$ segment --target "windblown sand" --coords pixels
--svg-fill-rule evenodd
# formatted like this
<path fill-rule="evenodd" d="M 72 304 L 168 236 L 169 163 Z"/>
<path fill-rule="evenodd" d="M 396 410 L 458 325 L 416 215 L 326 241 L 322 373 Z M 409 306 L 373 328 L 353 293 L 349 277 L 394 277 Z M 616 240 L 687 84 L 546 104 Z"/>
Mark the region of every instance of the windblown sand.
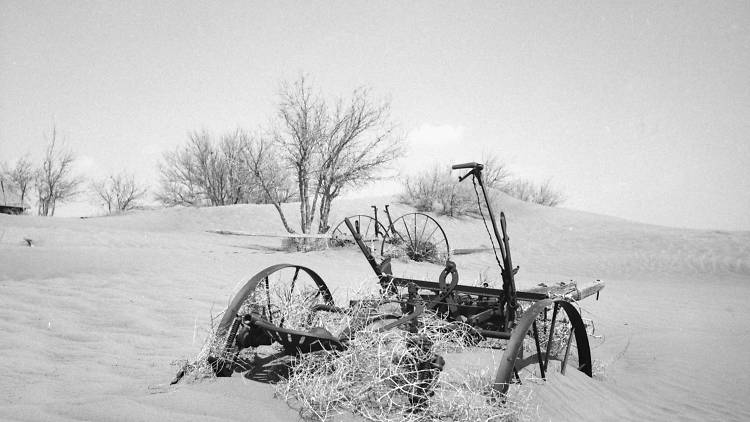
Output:
<path fill-rule="evenodd" d="M 167 385 L 177 371 L 171 362 L 194 356 L 202 344 L 211 316 L 222 312 L 237 286 L 263 268 L 281 262 L 305 264 L 318 272 L 337 295 L 374 279 L 366 260 L 354 249 L 333 249 L 308 253 L 285 253 L 278 238 L 224 236 L 205 232 L 213 229 L 236 230 L 261 234 L 283 234 L 282 226 L 271 206 L 244 205 L 228 207 L 145 211 L 114 217 L 71 219 L 0 215 L 0 420 L 195 421 L 244 420 L 282 421 L 299 419 L 296 409 L 273 397 L 273 387 L 237 376 L 192 384 Z M 591 340 L 600 375 L 591 380 L 574 370 L 533 387 L 532 417 L 542 420 L 750 420 L 750 306 L 750 233 L 672 229 L 563 209 L 542 208 L 502 197 L 498 204 L 507 213 L 514 263 L 519 266 L 519 290 L 543 282 L 604 280 L 607 284 L 598 302 L 590 298 L 582 302 L 583 316 L 595 322 L 597 338 Z M 480 218 L 441 219 L 452 248 L 489 247 L 489 241 Z M 455 256 L 462 283 L 471 284 L 483 274 L 496 281 L 500 275 L 491 252 Z M 370 204 L 384 204 L 394 199 L 339 200 L 332 219 L 368 212 Z M 395 274 L 435 280 L 442 269 L 435 265 L 394 262 Z M 454 370 L 479 365 L 469 356 L 448 363 Z M 414 211 L 407 207 L 394 205 L 393 215 Z M 295 204 L 288 204 L 288 216 L 296 216 Z"/>

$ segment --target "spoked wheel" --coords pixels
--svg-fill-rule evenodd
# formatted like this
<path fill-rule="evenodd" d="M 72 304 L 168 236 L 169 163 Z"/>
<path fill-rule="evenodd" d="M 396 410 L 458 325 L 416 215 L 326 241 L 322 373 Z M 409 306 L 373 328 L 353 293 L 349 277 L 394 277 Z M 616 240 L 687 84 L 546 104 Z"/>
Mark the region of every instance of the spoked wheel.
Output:
<path fill-rule="evenodd" d="M 216 331 L 217 349 L 210 352 L 208 360 L 217 376 L 230 376 L 237 368 L 247 369 L 238 359 L 239 352 L 245 348 L 272 344 L 278 341 L 288 352 L 298 348 L 310 348 L 319 337 L 328 344 L 340 346 L 337 340 L 324 330 L 313 328 L 317 308 L 334 307 L 332 295 L 320 276 L 307 267 L 291 264 L 279 264 L 267 268 L 256 274 L 241 287 L 225 311 Z M 317 337 L 309 338 L 308 330 L 313 334 L 320 333 Z M 319 340 L 317 346 L 324 346 Z"/>
<path fill-rule="evenodd" d="M 429 262 L 442 265 L 449 259 L 449 244 L 444 231 L 437 221 L 428 215 L 421 213 L 410 213 L 400 217 L 393 222 L 392 231 L 388 237 L 384 239 L 381 248 L 382 257 L 405 257 L 418 262 Z"/>
<path fill-rule="evenodd" d="M 564 374 L 568 367 L 573 367 L 591 377 L 592 369 L 590 349 L 586 327 L 577 309 L 569 301 L 545 299 L 537 302 L 524 311 L 522 316 L 513 330 L 497 372 L 493 389 L 506 394 L 515 373 L 516 377 L 520 369 L 536 363 L 535 371 L 543 380 L 553 370 L 558 370 Z M 560 366 L 552 365 L 553 361 L 560 361 Z M 532 355 L 525 356 L 527 348 Z"/>
<path fill-rule="evenodd" d="M 358 232 L 366 242 L 377 237 L 381 238 L 385 236 L 386 230 L 384 226 L 373 218 L 367 215 L 357 215 L 348 217 Z M 355 244 L 354 238 L 343 220 L 331 231 L 331 246 L 338 247 L 346 246 Z"/>
<path fill-rule="evenodd" d="M 307 267 L 291 264 L 280 264 L 269 267 L 258 273 L 245 283 L 235 296 L 225 312 L 217 330 L 217 338 L 226 337 L 226 346 L 232 349 L 234 339 L 230 338 L 235 334 L 241 316 L 251 314 L 258 316 L 274 326 L 295 330 L 303 330 L 309 327 L 316 305 L 333 305 L 333 298 L 328 288 L 319 275 Z"/>

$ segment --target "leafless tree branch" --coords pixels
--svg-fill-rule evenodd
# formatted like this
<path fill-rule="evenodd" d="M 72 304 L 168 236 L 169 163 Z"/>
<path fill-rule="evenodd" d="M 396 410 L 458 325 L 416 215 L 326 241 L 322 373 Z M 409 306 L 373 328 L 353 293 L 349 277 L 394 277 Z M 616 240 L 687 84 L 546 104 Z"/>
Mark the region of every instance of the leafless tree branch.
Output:
<path fill-rule="evenodd" d="M 148 190 L 144 187 L 140 186 L 136 183 L 133 175 L 121 173 L 116 175 L 111 175 L 102 180 L 92 182 L 90 188 L 96 202 L 107 208 L 108 214 L 112 214 L 127 211 L 136 208 L 138 205 L 137 201 L 143 198 Z"/>
<path fill-rule="evenodd" d="M 38 195 L 38 214 L 44 216 L 53 216 L 58 202 L 63 202 L 71 199 L 79 193 L 78 189 L 82 181 L 72 174 L 72 165 L 76 158 L 71 150 L 57 148 L 57 134 L 56 127 L 53 127 L 49 143 L 43 160 L 42 167 L 37 170 L 35 176 L 36 188 Z"/>

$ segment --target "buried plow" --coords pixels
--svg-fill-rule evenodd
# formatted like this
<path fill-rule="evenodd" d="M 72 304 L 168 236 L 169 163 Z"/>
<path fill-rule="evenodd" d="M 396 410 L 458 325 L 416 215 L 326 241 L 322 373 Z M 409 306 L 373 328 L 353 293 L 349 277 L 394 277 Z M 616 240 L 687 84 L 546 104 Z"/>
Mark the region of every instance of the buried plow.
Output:
<path fill-rule="evenodd" d="M 245 352 L 272 345 L 279 355 L 296 357 L 305 354 L 322 352 L 334 355 L 346 352 L 361 335 L 400 333 L 409 358 L 398 362 L 411 376 L 410 387 L 401 389 L 413 411 L 426 405 L 445 362 L 433 349 L 434 338 L 427 336 L 421 328 L 429 317 L 443 321 L 439 329 L 447 335 L 455 331 L 463 331 L 462 342 L 504 350 L 499 365 L 494 371 L 490 394 L 504 398 L 512 384 L 522 382 L 518 372 L 526 367 L 544 380 L 553 369 L 565 373 L 569 367 L 592 376 L 592 362 L 587 327 L 578 310 L 576 301 L 598 294 L 605 285 L 601 281 L 581 289 L 574 283 L 538 287 L 524 291 L 516 291 L 515 278 L 518 268 L 513 266 L 504 213 L 495 218 L 482 178 L 483 164 L 467 163 L 452 166 L 454 170 L 467 170 L 459 182 L 471 177 L 483 220 L 482 199 L 491 224 L 487 226 L 502 278 L 502 288 L 461 285 L 455 263 L 449 260 L 435 282 L 393 276 L 390 257 L 378 262 L 353 222 L 345 218 L 346 226 L 377 277 L 380 285 L 380 297 L 350 301 L 348 308 L 337 306 L 328 287 L 320 276 L 310 268 L 293 264 L 274 265 L 258 273 L 243 285 L 230 303 L 216 329 L 215 345 L 207 359 L 215 375 L 226 376 L 249 369 Z M 337 318 L 347 320 L 333 333 L 330 322 Z M 177 383 L 185 373 L 184 367 L 172 383 Z"/>

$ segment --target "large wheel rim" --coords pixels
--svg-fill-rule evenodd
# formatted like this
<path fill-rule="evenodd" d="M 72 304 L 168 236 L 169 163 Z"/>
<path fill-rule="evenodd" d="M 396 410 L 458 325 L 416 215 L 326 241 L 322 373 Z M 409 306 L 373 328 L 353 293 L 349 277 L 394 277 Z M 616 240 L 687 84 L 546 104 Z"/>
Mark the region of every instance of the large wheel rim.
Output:
<path fill-rule="evenodd" d="M 405 257 L 418 262 L 429 262 L 442 265 L 450 258 L 450 249 L 447 237 L 439 223 L 429 215 L 422 213 L 410 213 L 399 217 L 394 221 L 392 226 L 393 230 L 388 238 L 384 239 L 381 246 L 381 256 L 386 257 Z"/>
<path fill-rule="evenodd" d="M 330 291 L 320 276 L 312 270 L 303 266 L 292 264 L 278 264 L 264 269 L 252 277 L 241 287 L 228 306 L 217 329 L 217 336 L 223 336 L 227 334 L 237 315 L 254 312 L 264 316 L 269 322 L 282 328 L 297 329 L 302 327 L 303 323 L 307 318 L 306 312 L 317 304 L 326 304 L 333 305 L 333 298 Z"/>
<path fill-rule="evenodd" d="M 586 327 L 576 307 L 571 303 L 565 300 L 556 300 L 547 299 L 536 302 L 526 309 L 512 332 L 501 361 L 498 367 L 493 388 L 504 395 L 508 391 L 514 372 L 532 364 L 538 364 L 543 379 L 550 370 L 549 362 L 555 360 L 561 361 L 561 371 L 565 371 L 566 366 L 575 360 L 577 369 L 590 377 L 592 376 L 592 368 L 590 347 Z M 533 342 L 532 355 L 524 357 L 522 351 L 525 340 Z M 576 358 L 572 357 L 572 344 L 575 340 Z M 550 305 L 552 308 L 552 317 L 548 321 L 547 316 Z"/>

